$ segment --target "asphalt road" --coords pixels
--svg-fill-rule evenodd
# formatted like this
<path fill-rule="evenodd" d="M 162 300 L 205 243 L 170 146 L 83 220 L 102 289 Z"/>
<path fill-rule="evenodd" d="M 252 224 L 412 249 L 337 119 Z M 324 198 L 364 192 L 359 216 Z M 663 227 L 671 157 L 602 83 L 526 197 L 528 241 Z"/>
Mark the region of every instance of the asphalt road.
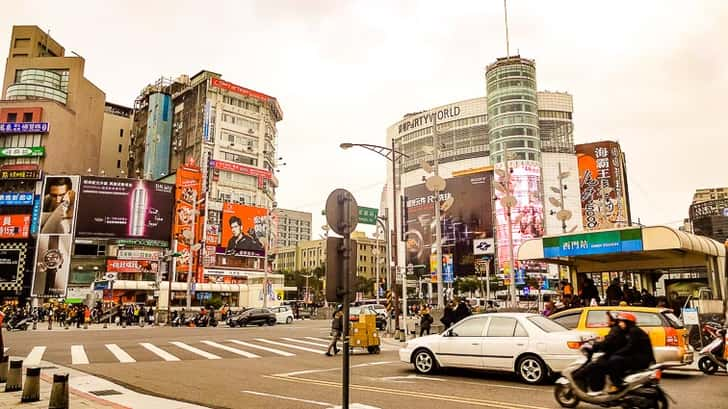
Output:
<path fill-rule="evenodd" d="M 329 330 L 327 321 L 298 321 L 291 325 L 277 325 L 273 327 L 223 328 L 144 328 L 36 331 L 5 333 L 5 344 L 10 355 L 25 357 L 27 362 L 42 359 L 93 374 L 138 391 L 217 408 L 323 408 L 339 405 L 341 401 L 341 356 L 329 357 L 324 356 Z M 518 382 L 512 375 L 463 370 L 447 370 L 432 376 L 417 375 L 411 366 L 398 361 L 396 343 L 385 343 L 382 353 L 371 355 L 357 348 L 351 360 L 351 402 L 382 408 L 461 408 L 470 407 L 534 409 L 556 407 L 550 385 L 530 386 Z M 728 389 L 724 387 L 728 375 L 706 376 L 694 371 L 673 371 L 664 375 L 663 386 L 677 401 L 677 408 L 724 408 L 728 395 Z"/>

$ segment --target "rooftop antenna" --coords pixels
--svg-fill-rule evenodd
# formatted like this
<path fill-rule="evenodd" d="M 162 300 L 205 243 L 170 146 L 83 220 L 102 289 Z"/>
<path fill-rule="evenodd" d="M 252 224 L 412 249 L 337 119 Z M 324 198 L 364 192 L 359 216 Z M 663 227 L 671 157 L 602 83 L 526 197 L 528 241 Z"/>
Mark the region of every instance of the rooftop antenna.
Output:
<path fill-rule="evenodd" d="M 507 49 L 506 58 L 510 57 L 509 38 L 508 23 L 507 4 L 507 0 L 503 0 L 504 6 L 505 29 L 506 39 L 506 51 Z"/>

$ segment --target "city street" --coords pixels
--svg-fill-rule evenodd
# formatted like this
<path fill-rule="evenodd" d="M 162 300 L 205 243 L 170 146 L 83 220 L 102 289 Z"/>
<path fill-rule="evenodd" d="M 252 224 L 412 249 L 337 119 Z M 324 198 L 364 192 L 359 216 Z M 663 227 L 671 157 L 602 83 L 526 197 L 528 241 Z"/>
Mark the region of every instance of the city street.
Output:
<path fill-rule="evenodd" d="M 136 391 L 211 407 L 228 408 L 265 408 L 276 407 L 299 408 L 331 407 L 341 404 L 341 357 L 324 356 L 329 330 L 327 321 L 297 321 L 290 325 L 277 325 L 273 327 L 219 328 L 166 328 L 162 327 L 93 329 L 45 330 L 5 333 L 8 355 L 25 358 L 27 365 L 47 361 L 99 376 Z M 446 370 L 434 376 L 418 376 L 410 365 L 398 362 L 396 351 L 399 343 L 386 339 L 381 354 L 370 355 L 361 349 L 356 349 L 351 361 L 351 402 L 386 408 L 482 407 L 531 409 L 556 407 L 550 385 L 528 386 L 518 382 L 512 375 L 460 370 Z M 674 371 L 664 374 L 663 383 L 668 393 L 677 400 L 676 408 L 692 408 L 698 401 L 701 408 L 722 408 L 728 393 L 723 386 L 727 375 L 705 376 L 696 371 Z"/>

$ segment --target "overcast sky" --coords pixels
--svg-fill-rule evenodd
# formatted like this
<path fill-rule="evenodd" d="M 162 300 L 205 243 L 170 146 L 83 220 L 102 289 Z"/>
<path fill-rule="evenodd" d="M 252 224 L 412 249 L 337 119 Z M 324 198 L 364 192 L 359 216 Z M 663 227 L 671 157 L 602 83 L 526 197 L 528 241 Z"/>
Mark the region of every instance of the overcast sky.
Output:
<path fill-rule="evenodd" d="M 353 191 L 360 205 L 377 207 L 385 175 L 385 160 L 370 152 L 338 149 L 340 141 L 382 144 L 388 127 L 405 113 L 485 95 L 484 66 L 505 55 L 502 0 L 460 1 L 191 1 L 172 0 L 42 1 L 14 1 L 0 17 L 0 45 L 9 45 L 12 24 L 39 25 L 66 48 L 86 58 L 86 77 L 106 92 L 108 101 L 131 106 L 142 87 L 162 76 L 191 75 L 204 68 L 223 74 L 223 79 L 278 97 L 285 117 L 279 124 L 279 152 L 287 165 L 280 170 L 279 206 L 314 213 L 314 237 L 325 220 L 319 216 L 328 192 L 340 186 Z M 728 186 L 728 2 L 723 0 L 642 1 L 509 0 L 511 51 L 536 60 L 538 90 L 568 91 L 574 98 L 575 141 L 579 143 L 607 139 L 617 139 L 626 153 L 633 220 L 648 224 L 675 223 L 685 217 L 695 188 Z"/>

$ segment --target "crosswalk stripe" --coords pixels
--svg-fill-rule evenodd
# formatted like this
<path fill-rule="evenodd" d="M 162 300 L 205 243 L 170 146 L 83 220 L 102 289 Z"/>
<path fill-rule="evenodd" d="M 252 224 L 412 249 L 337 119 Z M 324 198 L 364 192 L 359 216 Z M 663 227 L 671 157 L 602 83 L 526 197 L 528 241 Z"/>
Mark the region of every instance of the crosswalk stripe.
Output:
<path fill-rule="evenodd" d="M 308 348 L 296 345 L 285 344 L 283 343 L 258 338 L 255 340 L 262 342 L 289 348 L 297 349 L 301 350 L 320 354 L 324 354 L 326 352 L 325 351 Z"/>
<path fill-rule="evenodd" d="M 308 339 L 316 341 L 322 341 L 326 343 L 329 343 L 330 341 L 330 339 L 326 339 L 313 337 L 305 337 L 303 338 Z"/>
<path fill-rule="evenodd" d="M 180 348 L 209 359 L 222 359 L 221 357 L 207 352 L 178 341 L 171 341 L 170 343 Z"/>
<path fill-rule="evenodd" d="M 141 346 L 153 353 L 161 358 L 166 361 L 179 361 L 181 360 L 177 357 L 159 348 L 152 344 L 148 343 L 140 343 Z"/>
<path fill-rule="evenodd" d="M 123 350 L 116 344 L 105 344 L 105 347 L 118 359 L 120 363 L 132 363 L 137 361 L 130 356 L 130 355 Z"/>
<path fill-rule="evenodd" d="M 210 341 L 204 341 L 200 341 L 207 345 L 217 348 L 249 358 L 260 358 L 260 356 L 246 351 L 234 348 L 214 342 Z"/>
<path fill-rule="evenodd" d="M 26 366 L 31 366 L 38 365 L 42 359 L 46 348 L 45 346 L 38 346 L 33 348 L 24 361 Z"/>
<path fill-rule="evenodd" d="M 283 337 L 281 339 L 291 342 L 299 343 L 304 344 L 323 347 L 328 347 L 328 344 L 317 343 L 306 341 L 299 340 L 291 338 Z"/>
<path fill-rule="evenodd" d="M 83 345 L 72 345 L 71 348 L 72 364 L 76 365 L 85 364 L 89 364 L 89 361 L 84 349 Z"/>
<path fill-rule="evenodd" d="M 283 356 L 290 357 L 295 356 L 295 354 L 284 351 L 257 345 L 249 343 L 243 341 L 233 340 L 227 340 L 230 342 L 238 344 L 244 346 L 252 348 L 255 348 L 273 353 Z"/>

